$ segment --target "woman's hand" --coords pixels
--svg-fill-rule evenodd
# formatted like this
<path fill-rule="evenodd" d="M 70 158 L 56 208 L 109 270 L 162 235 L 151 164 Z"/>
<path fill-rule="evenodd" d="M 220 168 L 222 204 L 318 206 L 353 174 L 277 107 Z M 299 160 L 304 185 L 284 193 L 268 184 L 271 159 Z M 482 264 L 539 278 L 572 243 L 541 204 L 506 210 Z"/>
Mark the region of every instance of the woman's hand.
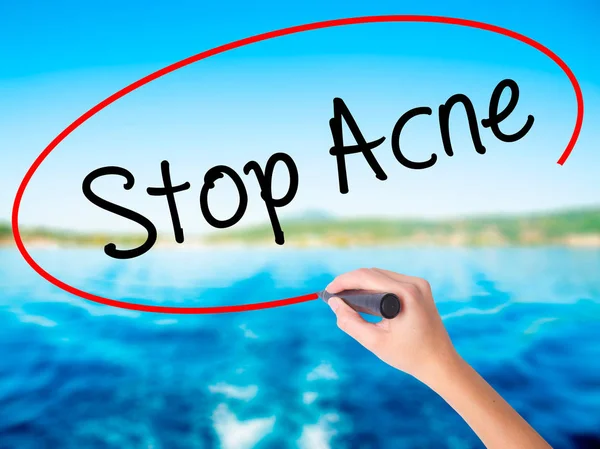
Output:
<path fill-rule="evenodd" d="M 396 318 L 375 323 L 368 322 L 342 300 L 336 297 L 330 299 L 328 303 L 337 316 L 337 323 L 340 328 L 388 364 L 407 373 L 428 384 L 437 376 L 446 364 L 455 362 L 458 357 L 440 317 L 433 299 L 429 283 L 422 279 L 375 268 L 370 269 L 361 269 L 340 275 L 325 288 L 331 294 L 350 289 L 359 289 L 393 293 L 401 299 L 401 312 Z"/>
<path fill-rule="evenodd" d="M 355 311 L 339 298 L 333 297 L 328 302 L 336 314 L 338 326 L 385 362 L 419 379 L 435 391 L 458 412 L 489 449 L 549 449 L 549 445 L 484 379 L 457 354 L 445 329 L 434 302 L 429 284 L 425 280 L 375 268 L 358 270 L 338 276 L 326 289 L 332 295 L 343 290 L 358 289 L 394 293 L 400 298 L 402 307 L 400 314 L 393 319 L 372 323 L 366 321 Z"/>

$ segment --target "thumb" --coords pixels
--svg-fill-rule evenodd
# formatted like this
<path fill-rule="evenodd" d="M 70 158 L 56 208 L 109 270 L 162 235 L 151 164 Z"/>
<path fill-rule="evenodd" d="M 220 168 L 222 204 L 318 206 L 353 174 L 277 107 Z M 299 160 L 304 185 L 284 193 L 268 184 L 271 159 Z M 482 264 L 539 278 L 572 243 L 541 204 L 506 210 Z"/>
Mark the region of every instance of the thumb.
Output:
<path fill-rule="evenodd" d="M 327 302 L 337 317 L 337 324 L 340 329 L 352 337 L 369 350 L 373 350 L 379 340 L 382 336 L 383 330 L 372 323 L 366 321 L 354 310 L 341 299 L 338 297 L 333 297 Z"/>

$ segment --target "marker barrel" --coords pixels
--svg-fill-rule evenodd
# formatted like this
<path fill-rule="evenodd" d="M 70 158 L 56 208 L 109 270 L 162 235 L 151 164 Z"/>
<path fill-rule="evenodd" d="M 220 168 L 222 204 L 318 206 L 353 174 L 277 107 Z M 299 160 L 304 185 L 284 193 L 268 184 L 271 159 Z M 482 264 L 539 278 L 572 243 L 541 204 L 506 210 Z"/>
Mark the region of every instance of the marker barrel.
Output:
<path fill-rule="evenodd" d="M 379 316 L 389 319 L 396 317 L 400 313 L 401 305 L 398 296 L 392 293 L 386 293 L 362 290 L 346 290 L 333 294 L 326 291 L 322 291 L 319 296 L 327 303 L 331 297 L 339 297 L 351 307 L 358 312 Z"/>

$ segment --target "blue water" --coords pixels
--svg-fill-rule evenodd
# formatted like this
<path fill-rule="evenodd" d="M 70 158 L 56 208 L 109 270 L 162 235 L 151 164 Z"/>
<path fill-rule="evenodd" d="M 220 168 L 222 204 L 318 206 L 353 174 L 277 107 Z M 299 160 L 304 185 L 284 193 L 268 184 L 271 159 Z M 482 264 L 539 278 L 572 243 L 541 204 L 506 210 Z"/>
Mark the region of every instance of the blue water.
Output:
<path fill-rule="evenodd" d="M 0 448 L 315 448 L 482 448 L 471 430 L 450 407 L 418 381 L 387 366 L 337 329 L 332 312 L 319 300 L 276 309 L 224 315 L 198 316 L 158 315 L 119 310 L 76 298 L 45 282 L 30 269 L 15 250 L 0 249 Z M 198 306 L 258 302 L 321 290 L 338 273 L 363 266 L 377 266 L 424 277 L 431 282 L 439 310 L 459 352 L 556 448 L 600 448 L 600 250 L 539 249 L 392 249 L 220 251 L 155 251 L 133 261 L 113 261 L 98 250 L 35 250 L 32 255 L 45 269 L 66 282 L 101 295 L 151 304 Z"/>

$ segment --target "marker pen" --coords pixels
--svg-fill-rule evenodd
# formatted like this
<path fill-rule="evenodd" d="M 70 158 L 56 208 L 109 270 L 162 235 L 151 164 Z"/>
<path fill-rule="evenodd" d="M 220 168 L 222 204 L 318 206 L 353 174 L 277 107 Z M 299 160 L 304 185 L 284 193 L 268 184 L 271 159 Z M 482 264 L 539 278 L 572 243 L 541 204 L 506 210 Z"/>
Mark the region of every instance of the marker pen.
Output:
<path fill-rule="evenodd" d="M 356 311 L 373 315 L 380 316 L 387 319 L 391 319 L 397 316 L 402 308 L 398 296 L 392 293 L 385 293 L 373 291 L 361 290 L 345 290 L 334 294 L 324 291 L 319 292 L 319 297 L 327 303 L 331 297 L 339 297 Z"/>

